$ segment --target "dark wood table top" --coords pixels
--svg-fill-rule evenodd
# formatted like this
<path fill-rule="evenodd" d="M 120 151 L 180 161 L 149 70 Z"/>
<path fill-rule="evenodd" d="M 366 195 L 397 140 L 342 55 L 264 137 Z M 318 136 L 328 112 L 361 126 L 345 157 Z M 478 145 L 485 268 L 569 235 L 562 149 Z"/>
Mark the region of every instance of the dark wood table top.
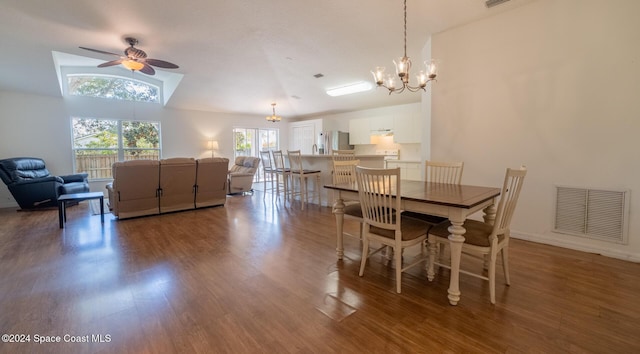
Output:
<path fill-rule="evenodd" d="M 492 198 L 499 196 L 501 192 L 500 188 L 466 185 L 460 185 L 407 180 L 402 180 L 400 188 L 401 190 L 401 198 L 405 200 L 412 200 L 418 202 L 448 206 L 462 208 L 471 208 Z M 325 188 L 334 190 L 357 193 L 358 189 L 356 183 L 334 184 L 324 185 Z M 396 194 L 395 190 L 391 189 L 390 194 Z"/>

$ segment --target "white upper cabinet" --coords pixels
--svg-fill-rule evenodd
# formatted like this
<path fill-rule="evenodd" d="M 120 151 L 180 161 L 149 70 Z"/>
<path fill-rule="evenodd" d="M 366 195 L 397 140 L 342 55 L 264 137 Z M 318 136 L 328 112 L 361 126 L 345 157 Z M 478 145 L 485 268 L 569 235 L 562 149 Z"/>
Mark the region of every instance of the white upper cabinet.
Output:
<path fill-rule="evenodd" d="M 385 116 L 387 115 L 383 116 L 373 117 L 369 119 L 369 127 L 371 131 L 383 131 L 390 130 L 390 131 L 394 129 L 394 120 L 392 116 Z"/>
<path fill-rule="evenodd" d="M 394 118 L 394 143 L 421 143 L 422 121 L 418 115 L 410 114 L 408 115 L 399 115 Z"/>
<path fill-rule="evenodd" d="M 367 118 L 360 119 L 353 119 L 349 121 L 349 145 L 357 145 L 370 144 L 370 134 L 369 119 Z"/>

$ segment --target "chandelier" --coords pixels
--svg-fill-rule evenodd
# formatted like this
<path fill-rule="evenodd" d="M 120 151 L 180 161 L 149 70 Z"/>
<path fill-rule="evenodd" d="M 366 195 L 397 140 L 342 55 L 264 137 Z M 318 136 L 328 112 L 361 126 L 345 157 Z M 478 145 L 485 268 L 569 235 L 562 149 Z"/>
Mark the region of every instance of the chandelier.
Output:
<path fill-rule="evenodd" d="M 425 70 L 420 71 L 416 76 L 418 81 L 418 86 L 411 86 L 409 82 L 409 71 L 411 68 L 411 61 L 409 57 L 407 57 L 407 47 L 406 43 L 407 33 L 407 9 L 406 0 L 404 0 L 404 56 L 393 61 L 395 65 L 396 73 L 402 84 L 402 88 L 396 88 L 395 77 L 390 74 L 384 75 L 385 67 L 376 67 L 374 71 L 372 71 L 376 84 L 389 90 L 389 95 L 394 92 L 400 94 L 406 89 L 411 92 L 415 92 L 421 89 L 425 91 L 426 84 L 430 81 L 435 80 L 437 73 L 435 62 L 433 60 L 425 61 Z"/>
<path fill-rule="evenodd" d="M 281 121 L 282 117 L 276 115 L 275 110 L 276 103 L 275 102 L 271 104 L 273 108 L 272 109 L 273 112 L 271 116 L 266 116 L 266 120 L 272 122 L 277 122 Z"/>

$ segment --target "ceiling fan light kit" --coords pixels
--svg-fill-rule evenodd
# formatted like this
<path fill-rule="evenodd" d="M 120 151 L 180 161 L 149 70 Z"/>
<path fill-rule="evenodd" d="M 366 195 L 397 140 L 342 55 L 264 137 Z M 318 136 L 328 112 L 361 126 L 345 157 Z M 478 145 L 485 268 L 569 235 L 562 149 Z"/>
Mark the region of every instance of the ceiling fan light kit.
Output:
<path fill-rule="evenodd" d="M 168 69 L 175 69 L 180 67 L 177 65 L 166 61 L 155 59 L 147 58 L 147 54 L 143 50 L 133 47 L 138 44 L 138 40 L 128 36 L 125 40 L 130 46 L 124 50 L 125 57 L 118 54 L 95 49 L 84 47 L 79 48 L 103 54 L 117 56 L 121 58 L 119 59 L 100 64 L 98 67 L 105 67 L 117 65 L 122 65 L 129 70 L 142 72 L 148 75 L 154 75 L 155 71 L 152 66 Z"/>
<path fill-rule="evenodd" d="M 412 64 L 410 59 L 407 55 L 406 45 L 407 25 L 407 9 L 406 0 L 404 0 L 404 55 L 393 61 L 396 69 L 396 74 L 399 78 L 401 83 L 401 88 L 396 88 L 396 78 L 390 74 L 385 74 L 385 67 L 376 67 L 372 72 L 374 79 L 378 87 L 383 87 L 389 90 L 389 95 L 392 93 L 402 93 L 405 89 L 411 92 L 415 92 L 421 90 L 426 91 L 425 87 L 429 81 L 435 80 L 437 73 L 437 68 L 434 60 L 425 61 L 425 70 L 419 72 L 416 76 L 418 82 L 418 86 L 410 86 L 409 73 Z"/>

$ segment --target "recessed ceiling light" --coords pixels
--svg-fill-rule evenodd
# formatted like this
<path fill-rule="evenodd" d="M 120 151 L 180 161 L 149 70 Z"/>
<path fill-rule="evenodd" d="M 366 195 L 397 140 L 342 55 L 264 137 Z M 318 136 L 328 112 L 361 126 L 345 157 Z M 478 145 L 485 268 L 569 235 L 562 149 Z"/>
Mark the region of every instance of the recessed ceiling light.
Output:
<path fill-rule="evenodd" d="M 359 82 L 339 87 L 330 89 L 329 88 L 326 92 L 328 95 L 333 97 L 351 94 L 359 92 L 367 91 L 372 89 L 371 83 L 362 81 L 363 82 Z"/>

